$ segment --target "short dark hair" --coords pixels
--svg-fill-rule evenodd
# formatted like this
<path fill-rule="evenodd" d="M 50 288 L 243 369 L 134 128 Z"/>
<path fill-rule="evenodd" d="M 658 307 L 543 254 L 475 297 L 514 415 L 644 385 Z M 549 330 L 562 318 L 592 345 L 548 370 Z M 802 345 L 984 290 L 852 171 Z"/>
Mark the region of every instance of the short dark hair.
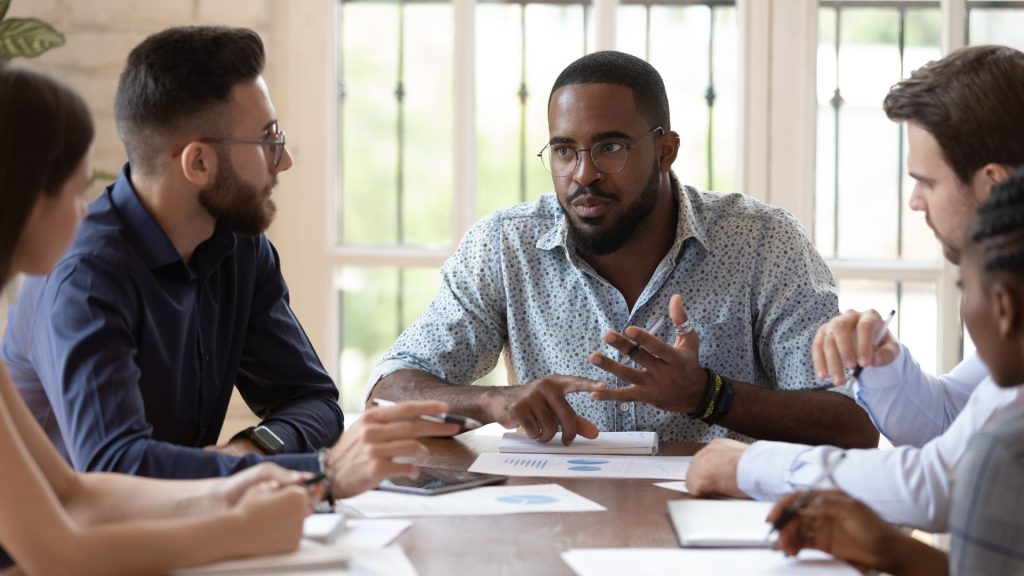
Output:
<path fill-rule="evenodd" d="M 40 196 L 55 197 L 88 151 L 94 136 L 94 125 L 88 109 L 82 98 L 64 83 L 36 71 L 10 64 L 2 64 L 0 68 L 0 207 L 0 282 L 6 282 L 10 276 L 13 253 L 31 212 Z"/>
<path fill-rule="evenodd" d="M 1014 167 L 1024 163 L 1024 53 L 1009 47 L 988 45 L 962 48 L 937 61 L 933 61 L 914 71 L 911 76 L 892 87 L 883 104 L 886 113 L 891 120 L 915 123 L 932 135 L 938 143 L 947 162 L 961 182 L 968 183 L 976 172 L 987 164 L 994 163 Z"/>
<path fill-rule="evenodd" d="M 975 216 L 970 237 L 971 242 L 980 246 L 983 259 L 983 269 L 990 271 L 1013 271 L 1017 273 L 1024 273 L 1024 165 L 1005 180 L 993 186 L 990 195 L 979 207 Z"/>
<path fill-rule="evenodd" d="M 557 78 L 549 95 L 548 107 L 555 92 L 560 88 L 567 85 L 598 83 L 620 85 L 631 89 L 637 109 L 652 123 L 652 128 L 660 126 L 666 131 L 671 130 L 668 98 L 662 78 L 655 68 L 642 59 L 625 53 L 614 51 L 600 51 L 580 57 L 563 70 Z"/>
<path fill-rule="evenodd" d="M 254 80 L 261 74 L 265 61 L 264 46 L 259 36 L 249 29 L 204 26 L 171 28 L 150 36 L 131 51 L 125 68 L 121 75 L 115 99 L 115 118 L 118 130 L 133 168 L 144 173 L 155 173 L 158 156 L 168 153 L 166 138 L 178 132 L 203 125 L 216 124 L 224 117 L 217 112 L 226 104 L 235 85 Z"/>

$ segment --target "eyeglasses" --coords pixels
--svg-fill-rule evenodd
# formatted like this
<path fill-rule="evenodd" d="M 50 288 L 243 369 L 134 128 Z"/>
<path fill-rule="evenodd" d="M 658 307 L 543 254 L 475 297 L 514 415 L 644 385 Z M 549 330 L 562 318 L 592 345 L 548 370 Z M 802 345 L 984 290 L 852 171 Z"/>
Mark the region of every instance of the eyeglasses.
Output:
<path fill-rule="evenodd" d="M 276 131 L 268 135 L 268 137 L 260 140 L 232 139 L 226 138 L 207 137 L 199 138 L 198 142 L 217 144 L 244 144 L 270 146 L 271 150 L 271 158 L 272 166 L 276 168 L 282 159 L 286 144 L 286 136 L 284 131 L 280 131 L 275 129 Z"/>
<path fill-rule="evenodd" d="M 604 140 L 593 143 L 591 147 L 578 149 L 569 144 L 558 143 L 545 145 L 537 155 L 541 160 L 543 165 L 553 176 L 562 177 L 570 176 L 577 168 L 580 152 L 589 152 L 594 165 L 599 171 L 605 174 L 617 173 L 625 167 L 628 157 L 629 150 L 633 148 L 639 140 L 655 134 L 661 135 L 665 133 L 661 127 L 657 127 L 647 134 L 631 141 L 625 141 L 621 139 L 614 139 Z"/>
<path fill-rule="evenodd" d="M 278 131 L 275 123 L 265 139 L 256 140 L 207 137 L 199 138 L 195 141 L 204 143 L 215 144 L 247 144 L 254 145 L 269 146 L 271 150 L 271 161 L 274 168 L 278 167 L 283 156 L 286 144 L 286 136 L 284 131 Z M 180 146 L 173 150 L 171 155 L 174 159 L 183 152 L 185 146 Z"/>

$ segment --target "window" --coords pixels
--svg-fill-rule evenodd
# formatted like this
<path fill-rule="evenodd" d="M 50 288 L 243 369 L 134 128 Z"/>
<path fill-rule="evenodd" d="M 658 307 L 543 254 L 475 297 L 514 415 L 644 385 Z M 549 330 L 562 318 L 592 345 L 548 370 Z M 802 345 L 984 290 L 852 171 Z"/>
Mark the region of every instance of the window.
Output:
<path fill-rule="evenodd" d="M 817 248 L 828 258 L 840 285 L 840 308 L 898 310 L 892 331 L 911 348 L 920 364 L 930 372 L 944 372 L 973 348 L 958 318 L 959 292 L 954 288 L 955 269 L 944 261 L 938 244 L 921 216 L 906 208 L 914 183 L 906 174 L 906 136 L 904 126 L 889 121 L 880 106 L 890 86 L 926 62 L 940 58 L 943 29 L 959 33 L 948 45 L 963 44 L 965 28 L 967 43 L 999 43 L 1024 46 L 1024 2 L 969 2 L 957 5 L 966 9 L 966 27 L 955 23 L 956 11 L 942 12 L 940 3 L 917 0 L 894 1 L 820 0 L 819 5 L 818 55 L 817 172 L 814 232 Z"/>

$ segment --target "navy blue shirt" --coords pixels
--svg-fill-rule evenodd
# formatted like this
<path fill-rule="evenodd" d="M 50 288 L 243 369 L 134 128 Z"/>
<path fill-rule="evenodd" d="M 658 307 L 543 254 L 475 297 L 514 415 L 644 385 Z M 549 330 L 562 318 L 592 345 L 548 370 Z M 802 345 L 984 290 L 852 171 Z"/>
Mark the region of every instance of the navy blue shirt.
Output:
<path fill-rule="evenodd" d="M 80 471 L 112 471 L 162 478 L 194 478 L 224 475 L 267 459 L 294 469 L 316 470 L 315 449 L 334 444 L 344 426 L 336 388 L 291 309 L 276 250 L 265 236 L 247 237 L 219 228 L 195 250 L 187 267 L 167 236 L 142 205 L 132 187 L 127 165 L 116 182 L 93 203 L 70 249 L 48 277 L 26 278 L 9 316 L 2 349 L 3 360 L 27 404 L 55 445 Z M 286 455 L 237 457 L 201 449 L 217 442 L 234 386 L 255 414 L 284 441 Z"/>

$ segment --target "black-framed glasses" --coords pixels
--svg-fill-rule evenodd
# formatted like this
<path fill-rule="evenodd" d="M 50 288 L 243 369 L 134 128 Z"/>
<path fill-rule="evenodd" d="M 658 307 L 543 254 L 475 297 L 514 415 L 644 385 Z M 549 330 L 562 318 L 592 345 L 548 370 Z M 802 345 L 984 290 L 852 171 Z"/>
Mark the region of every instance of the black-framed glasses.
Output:
<path fill-rule="evenodd" d="M 579 152 L 589 152 L 594 165 L 600 173 L 609 174 L 619 172 L 625 167 L 628 157 L 628 152 L 642 139 L 655 134 L 664 135 L 663 127 L 656 127 L 648 133 L 638 138 L 630 140 L 616 139 L 601 140 L 592 144 L 590 148 L 575 148 L 571 145 L 566 143 L 547 144 L 537 154 L 545 168 L 555 177 L 567 177 L 574 173 L 578 166 Z"/>
<path fill-rule="evenodd" d="M 266 138 L 257 140 L 253 139 L 237 139 L 210 137 L 198 138 L 198 142 L 217 144 L 244 144 L 269 146 L 271 151 L 271 158 L 272 166 L 276 168 L 282 159 L 286 144 L 286 138 L 285 131 L 276 130 L 269 134 Z"/>

